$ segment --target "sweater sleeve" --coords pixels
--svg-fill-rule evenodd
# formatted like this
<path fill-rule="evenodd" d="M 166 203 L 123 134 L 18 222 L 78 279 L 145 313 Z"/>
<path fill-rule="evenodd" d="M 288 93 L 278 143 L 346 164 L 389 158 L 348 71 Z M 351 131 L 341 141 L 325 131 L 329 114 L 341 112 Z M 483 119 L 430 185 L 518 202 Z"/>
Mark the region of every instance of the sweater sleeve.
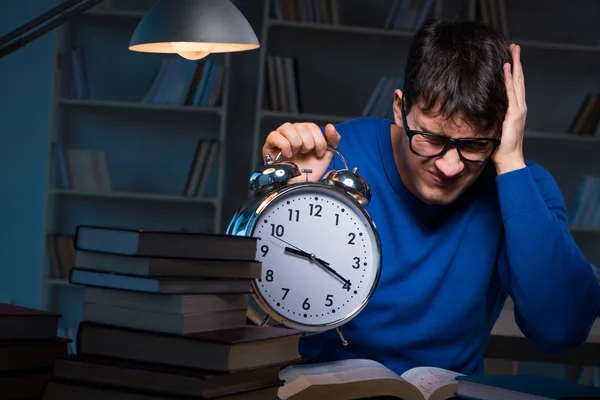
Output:
<path fill-rule="evenodd" d="M 558 353 L 572 348 L 585 342 L 600 310 L 600 288 L 590 263 L 586 260 L 570 233 L 566 208 L 558 186 L 550 174 L 538 164 L 528 163 L 527 167 L 496 176 L 496 182 L 500 208 L 504 226 L 504 245 L 499 258 L 499 273 L 503 284 L 515 302 L 515 320 L 522 331 L 539 349 L 548 353 Z"/>

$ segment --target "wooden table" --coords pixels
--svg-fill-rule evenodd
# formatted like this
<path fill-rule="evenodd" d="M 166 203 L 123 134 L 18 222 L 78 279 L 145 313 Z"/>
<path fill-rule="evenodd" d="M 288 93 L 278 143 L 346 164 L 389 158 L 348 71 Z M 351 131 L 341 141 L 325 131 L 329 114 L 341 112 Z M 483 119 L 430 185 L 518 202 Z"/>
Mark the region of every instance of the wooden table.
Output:
<path fill-rule="evenodd" d="M 558 363 L 582 366 L 600 366 L 600 318 L 597 318 L 595 323 L 592 328 L 587 341 L 582 346 L 564 353 L 555 355 L 548 355 L 535 348 L 529 339 L 524 336 L 514 320 L 513 303 L 507 300 L 507 304 L 501 313 L 495 325 L 492 330 L 489 342 L 483 357 L 489 358 L 506 359 L 520 361 L 529 361 Z"/>

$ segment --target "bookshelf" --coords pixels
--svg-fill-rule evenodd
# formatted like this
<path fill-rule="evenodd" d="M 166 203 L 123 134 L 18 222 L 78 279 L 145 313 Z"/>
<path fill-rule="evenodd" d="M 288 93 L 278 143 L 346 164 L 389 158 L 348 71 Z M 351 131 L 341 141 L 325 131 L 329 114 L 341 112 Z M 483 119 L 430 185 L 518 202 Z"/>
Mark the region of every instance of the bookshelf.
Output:
<path fill-rule="evenodd" d="M 56 55 L 75 48 L 83 49 L 83 73 L 75 67 L 69 72 L 74 75 L 70 95 L 65 96 L 63 64 L 59 64 L 55 70 L 47 181 L 46 214 L 46 235 L 72 236 L 78 224 L 208 232 L 223 232 L 222 208 L 224 196 L 230 60 L 230 54 L 212 54 L 198 62 L 220 65 L 225 72 L 205 97 L 200 92 L 201 70 L 193 66 L 195 81 L 176 81 L 173 77 L 183 75 L 184 66 L 193 63 L 178 56 L 130 52 L 127 48 L 131 34 L 154 1 L 112 0 L 57 29 Z M 63 270 L 59 278 L 52 264 L 54 255 L 67 259 L 71 257 L 64 248 L 56 250 L 47 236 L 41 280 L 42 307 L 62 313 L 61 328 L 74 333 L 82 316 L 81 286 L 69 284 Z M 86 188 L 74 185 L 73 175 L 86 164 L 75 163 L 67 151 L 72 149 L 101 151 L 109 187 Z M 184 94 L 197 86 L 197 103 L 187 93 L 187 101 L 159 98 L 160 89 L 151 97 L 150 90 L 154 81 L 169 68 L 175 73 L 165 73 L 163 89 L 187 84 Z M 206 169 L 206 176 L 198 175 L 198 189 L 187 192 L 188 182 L 196 159 L 209 159 L 210 147 L 199 156 L 200 142 L 217 143 L 213 158 Z M 76 91 L 83 82 L 87 88 L 88 96 Z M 177 62 L 179 66 L 166 67 L 164 59 Z M 99 160 L 93 157 L 91 164 L 98 168 Z"/>
<path fill-rule="evenodd" d="M 262 164 L 261 148 L 268 133 L 283 123 L 307 121 L 321 124 L 338 122 L 360 116 L 380 77 L 384 75 L 402 75 L 407 51 L 415 29 L 384 29 L 384 22 L 394 0 L 384 0 L 368 3 L 355 0 L 332 1 L 337 9 L 339 21 L 315 22 L 298 10 L 294 18 L 277 17 L 280 12 L 273 0 L 263 0 L 263 16 L 255 108 L 251 170 Z M 570 128 L 587 96 L 600 91 L 600 35 L 594 15 L 600 14 L 600 3 L 589 0 L 580 0 L 568 3 L 553 0 L 541 6 L 534 0 L 505 0 L 509 35 L 511 40 L 521 45 L 527 92 L 528 114 L 524 143 L 525 158 L 537 161 L 551 173 L 559 185 L 569 212 L 573 213 L 577 206 L 580 187 L 585 176 L 600 175 L 600 134 L 583 136 L 570 133 Z M 295 88 L 290 91 L 297 93 L 300 110 L 292 112 L 281 111 L 274 107 L 269 94 L 269 56 L 294 57 Z M 434 0 L 426 15 L 454 19 L 474 19 L 478 14 L 479 0 Z M 600 263 L 600 225 L 572 225 L 573 235 L 591 263 Z M 577 23 L 564 25 L 565 15 Z"/>

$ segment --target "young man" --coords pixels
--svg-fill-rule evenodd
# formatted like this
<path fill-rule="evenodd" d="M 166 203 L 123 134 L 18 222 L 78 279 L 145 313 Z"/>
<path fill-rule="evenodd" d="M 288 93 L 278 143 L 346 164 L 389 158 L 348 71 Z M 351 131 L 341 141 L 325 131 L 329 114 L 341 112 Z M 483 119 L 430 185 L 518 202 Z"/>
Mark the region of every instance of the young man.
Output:
<path fill-rule="evenodd" d="M 373 195 L 368 210 L 377 226 L 382 240 L 383 260 L 381 280 L 370 302 L 360 314 L 343 328 L 350 345 L 343 347 L 335 330 L 302 339 L 301 351 L 311 363 L 348 358 L 367 358 L 377 360 L 399 373 L 418 365 L 433 365 L 468 374 L 483 373 L 483 352 L 492 328 L 508 295 L 515 301 L 515 319 L 521 330 L 539 349 L 549 353 L 561 352 L 584 343 L 600 309 L 600 288 L 590 266 L 570 235 L 564 201 L 552 176 L 538 164 L 524 160 L 522 145 L 526 115 L 525 87 L 519 45 L 510 44 L 489 27 L 475 22 L 453 23 L 431 20 L 416 33 L 408 55 L 404 89 L 395 91 L 393 122 L 376 118 L 363 118 L 321 128 L 311 123 L 284 124 L 268 135 L 262 153 L 294 160 L 300 168 L 312 168 L 314 177 L 321 177 L 330 168 L 339 168 L 339 162 L 326 147 L 327 143 L 338 147 L 352 166 L 358 166 L 360 175 L 371 185 Z"/>

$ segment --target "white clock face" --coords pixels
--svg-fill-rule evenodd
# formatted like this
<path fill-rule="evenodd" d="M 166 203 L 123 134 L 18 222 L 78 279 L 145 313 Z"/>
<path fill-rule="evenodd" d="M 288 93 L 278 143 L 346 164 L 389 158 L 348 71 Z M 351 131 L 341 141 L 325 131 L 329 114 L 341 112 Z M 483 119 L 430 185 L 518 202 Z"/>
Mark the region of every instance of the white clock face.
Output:
<path fill-rule="evenodd" d="M 378 279 L 379 252 L 377 239 L 365 215 L 344 196 L 334 191 L 306 187 L 287 192 L 267 207 L 256 222 L 252 236 L 259 238 L 257 246 L 257 259 L 262 262 L 262 277 L 256 281 L 256 288 L 265 303 L 285 320 L 308 329 L 313 325 L 317 331 L 325 325 L 338 325 L 349 316 L 353 316 L 365 303 Z"/>

